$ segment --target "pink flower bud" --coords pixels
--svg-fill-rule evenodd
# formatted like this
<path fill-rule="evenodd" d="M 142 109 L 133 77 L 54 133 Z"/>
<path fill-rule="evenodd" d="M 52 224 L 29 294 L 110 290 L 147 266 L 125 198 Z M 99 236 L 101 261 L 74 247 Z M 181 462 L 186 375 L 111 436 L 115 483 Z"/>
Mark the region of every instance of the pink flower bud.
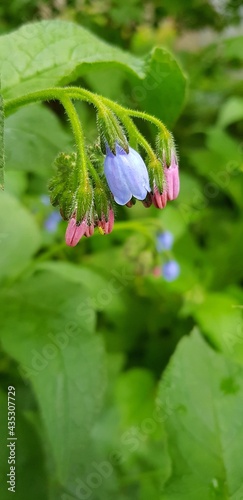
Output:
<path fill-rule="evenodd" d="M 169 168 L 165 167 L 164 172 L 165 172 L 166 186 L 168 200 L 173 200 L 177 198 L 179 193 L 180 187 L 179 170 L 176 158 L 174 154 L 173 153 L 171 160 L 171 164 Z"/>
<path fill-rule="evenodd" d="M 86 220 L 85 218 L 79 226 L 76 225 L 76 218 L 72 217 L 69 221 L 67 228 L 65 237 L 66 243 L 69 246 L 76 246 L 84 234 L 87 227 Z"/>
<path fill-rule="evenodd" d="M 167 203 L 167 192 L 164 188 L 164 190 L 162 194 L 160 194 L 157 187 L 155 187 L 154 190 L 152 197 L 152 200 L 155 207 L 161 209 L 165 207 Z"/>
<path fill-rule="evenodd" d="M 111 207 L 109 211 L 108 224 L 108 229 L 106 233 L 107 234 L 111 233 L 113 229 L 114 225 L 114 212 L 112 208 Z"/>
<path fill-rule="evenodd" d="M 109 234 L 113 230 L 114 222 L 114 212 L 112 208 L 109 209 L 108 221 L 106 221 L 105 217 L 103 214 L 101 220 L 98 221 L 98 227 L 100 227 L 103 229 L 104 233 L 105 234 Z"/>
<path fill-rule="evenodd" d="M 94 223 L 93 223 L 89 225 L 86 222 L 86 229 L 84 235 L 87 237 L 91 237 L 94 233 Z"/>

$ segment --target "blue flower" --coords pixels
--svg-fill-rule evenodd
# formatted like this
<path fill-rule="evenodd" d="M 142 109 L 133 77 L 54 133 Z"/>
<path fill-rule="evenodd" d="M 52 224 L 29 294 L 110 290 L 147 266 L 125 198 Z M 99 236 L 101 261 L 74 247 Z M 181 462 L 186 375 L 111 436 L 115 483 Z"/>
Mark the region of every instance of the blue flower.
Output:
<path fill-rule="evenodd" d="M 124 205 L 129 202 L 132 197 L 133 196 L 139 200 L 144 200 L 149 192 L 151 191 L 149 183 L 149 178 L 147 169 L 145 164 L 138 152 L 131 148 L 129 148 L 129 153 L 127 153 L 118 145 L 116 145 L 116 155 L 112 153 L 107 145 L 107 152 L 104 164 L 104 171 L 107 181 L 107 182 L 116 202 L 120 205 Z"/>
<path fill-rule="evenodd" d="M 171 282 L 177 279 L 180 274 L 180 267 L 177 261 L 173 260 L 171 260 L 162 265 L 162 275 L 166 281 Z"/>
<path fill-rule="evenodd" d="M 55 232 L 59 223 L 62 218 L 59 212 L 55 211 L 48 216 L 44 223 L 44 226 L 47 231 L 51 233 Z"/>
<path fill-rule="evenodd" d="M 172 233 L 168 231 L 164 231 L 166 232 L 160 233 L 157 236 L 157 251 L 160 252 L 165 250 L 169 250 L 172 248 L 174 241 L 174 237 Z"/>

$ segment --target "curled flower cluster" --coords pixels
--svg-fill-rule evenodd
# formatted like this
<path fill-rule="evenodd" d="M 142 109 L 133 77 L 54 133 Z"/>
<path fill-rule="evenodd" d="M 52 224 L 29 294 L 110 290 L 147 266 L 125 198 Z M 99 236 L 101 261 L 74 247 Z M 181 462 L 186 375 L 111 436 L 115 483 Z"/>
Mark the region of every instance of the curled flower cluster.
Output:
<path fill-rule="evenodd" d="M 177 198 L 180 187 L 178 162 L 172 136 L 159 121 L 161 127 L 156 153 L 150 146 L 129 117 L 130 123 L 129 137 L 145 149 L 146 153 L 145 162 L 139 153 L 129 145 L 123 126 L 114 112 L 103 104 L 102 110 L 98 112 L 97 120 L 99 133 L 99 143 L 102 148 L 92 147 L 89 154 L 84 143 L 81 151 L 68 155 L 62 152 L 56 160 L 57 174 L 50 180 L 51 201 L 54 206 L 58 206 L 62 217 L 69 222 L 66 233 L 66 243 L 70 246 L 75 246 L 83 236 L 89 237 L 93 235 L 96 226 L 101 234 L 108 234 L 113 230 L 114 220 L 115 204 L 131 207 L 135 204 L 136 200 L 142 201 L 143 205 L 148 208 L 153 204 L 158 209 L 164 208 L 168 202 Z"/>

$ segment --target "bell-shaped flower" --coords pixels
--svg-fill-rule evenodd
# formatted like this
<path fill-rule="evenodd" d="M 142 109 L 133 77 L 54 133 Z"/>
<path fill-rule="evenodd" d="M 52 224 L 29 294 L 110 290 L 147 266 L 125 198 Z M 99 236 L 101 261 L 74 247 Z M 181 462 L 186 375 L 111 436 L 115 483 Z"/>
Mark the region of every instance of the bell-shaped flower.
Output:
<path fill-rule="evenodd" d="M 120 205 L 125 205 L 134 197 L 140 200 L 144 200 L 149 192 L 151 191 L 149 181 L 148 171 L 145 164 L 138 152 L 131 148 L 130 147 L 128 153 L 120 146 L 117 143 L 116 148 L 116 154 L 113 154 L 107 145 L 107 152 L 104 164 L 104 171 L 107 182 L 116 202 Z"/>

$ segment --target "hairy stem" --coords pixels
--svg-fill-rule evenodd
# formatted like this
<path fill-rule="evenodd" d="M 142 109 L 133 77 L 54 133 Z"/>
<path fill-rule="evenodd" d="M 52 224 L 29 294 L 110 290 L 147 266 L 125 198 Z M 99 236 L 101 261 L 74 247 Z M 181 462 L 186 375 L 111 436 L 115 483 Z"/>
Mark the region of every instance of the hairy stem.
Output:
<path fill-rule="evenodd" d="M 87 178 L 87 168 L 86 166 L 87 162 L 87 158 L 85 148 L 85 144 L 83 130 L 76 110 L 74 105 L 69 97 L 63 96 L 59 98 L 59 99 L 63 106 L 68 116 L 71 125 L 75 140 L 77 151 L 78 156 L 78 160 L 80 160 L 81 170 L 85 177 Z"/>
<path fill-rule="evenodd" d="M 124 124 L 129 133 L 134 136 L 144 149 L 152 160 L 156 159 L 156 156 L 152 148 L 143 136 L 138 130 L 136 126 L 130 118 L 132 116 L 146 120 L 157 126 L 166 138 L 170 138 L 170 133 L 162 122 L 157 118 L 146 113 L 131 109 L 125 108 L 109 99 L 82 88 L 69 86 L 71 87 L 54 88 L 33 92 L 15 99 L 5 100 L 5 110 L 7 114 L 19 107 L 33 102 L 42 101 L 47 101 L 57 99 L 63 103 L 67 103 L 67 99 L 73 99 L 82 100 L 93 104 L 95 108 L 96 108 L 102 112 L 107 111 L 107 108 L 115 112 Z M 74 120 L 72 111 L 70 111 L 73 119 Z M 73 127 L 74 135 L 76 130 Z M 70 122 L 72 123 L 71 117 Z M 77 122 L 75 126 L 76 129 Z"/>

